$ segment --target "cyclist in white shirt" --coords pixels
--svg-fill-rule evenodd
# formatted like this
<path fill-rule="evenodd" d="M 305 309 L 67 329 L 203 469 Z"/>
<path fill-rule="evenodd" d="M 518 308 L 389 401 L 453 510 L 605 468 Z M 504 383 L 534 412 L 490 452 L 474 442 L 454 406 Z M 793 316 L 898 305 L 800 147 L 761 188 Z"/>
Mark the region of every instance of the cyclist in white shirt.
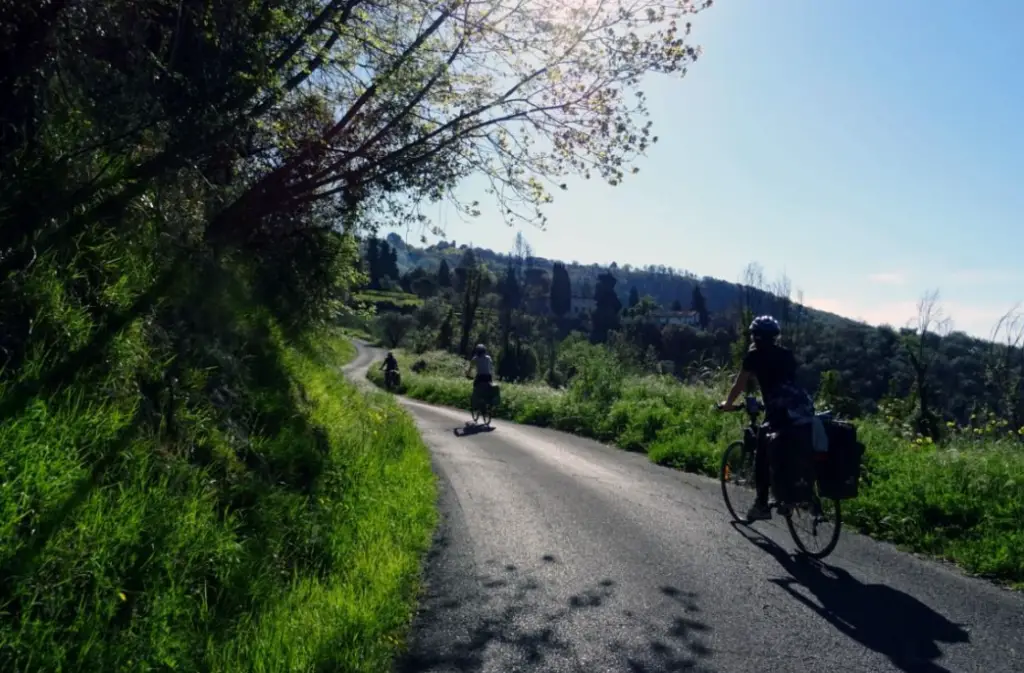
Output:
<path fill-rule="evenodd" d="M 493 363 L 492 359 L 487 353 L 486 347 L 482 344 L 478 344 L 474 349 L 474 354 L 470 361 L 465 374 L 469 376 L 471 371 L 476 368 L 476 375 L 474 379 L 474 388 L 484 384 L 490 384 L 493 380 Z"/>

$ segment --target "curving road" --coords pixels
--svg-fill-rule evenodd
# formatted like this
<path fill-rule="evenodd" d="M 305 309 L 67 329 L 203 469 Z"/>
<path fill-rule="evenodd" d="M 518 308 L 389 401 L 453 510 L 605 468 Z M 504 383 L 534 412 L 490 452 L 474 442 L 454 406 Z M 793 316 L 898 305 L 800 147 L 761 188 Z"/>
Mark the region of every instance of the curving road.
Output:
<path fill-rule="evenodd" d="M 427 590 L 413 629 L 409 655 L 397 666 L 402 673 L 511 672 L 647 673 L 688 671 L 769 672 L 877 671 L 1018 673 L 1024 670 L 1024 597 L 848 532 L 823 566 L 793 559 L 793 543 L 779 520 L 749 528 L 731 525 L 716 481 L 658 467 L 639 456 L 559 432 L 496 421 L 492 432 L 463 434 L 468 413 L 402 399 L 432 450 L 440 487 L 441 522 L 426 567 Z M 345 370 L 354 380 L 365 382 L 366 367 L 381 352 L 358 343 L 359 355 Z"/>

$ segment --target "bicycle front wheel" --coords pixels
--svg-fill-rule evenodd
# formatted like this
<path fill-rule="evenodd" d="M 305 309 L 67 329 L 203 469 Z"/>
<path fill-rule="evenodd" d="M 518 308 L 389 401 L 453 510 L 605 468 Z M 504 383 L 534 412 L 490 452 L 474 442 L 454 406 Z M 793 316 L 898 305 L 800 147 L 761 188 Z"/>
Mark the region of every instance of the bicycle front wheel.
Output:
<path fill-rule="evenodd" d="M 839 500 L 825 499 L 818 497 L 817 484 L 814 484 L 814 493 L 810 502 L 794 506 L 786 517 L 787 526 L 794 541 L 801 552 L 814 559 L 824 558 L 833 552 L 838 543 L 842 525 L 841 506 Z"/>
<path fill-rule="evenodd" d="M 746 512 L 756 501 L 754 452 L 746 448 L 744 441 L 735 441 L 728 446 L 723 455 L 722 465 L 720 471 L 720 478 L 723 496 L 727 508 L 736 521 L 746 522 Z"/>

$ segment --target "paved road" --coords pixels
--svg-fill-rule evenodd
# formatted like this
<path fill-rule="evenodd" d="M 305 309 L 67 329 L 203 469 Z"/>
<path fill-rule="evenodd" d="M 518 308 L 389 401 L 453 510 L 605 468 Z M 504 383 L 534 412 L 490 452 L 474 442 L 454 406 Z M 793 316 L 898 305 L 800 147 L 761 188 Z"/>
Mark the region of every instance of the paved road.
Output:
<path fill-rule="evenodd" d="M 791 558 L 793 544 L 781 522 L 760 523 L 753 529 L 731 525 L 715 481 L 654 466 L 645 458 L 562 433 L 497 421 L 492 432 L 462 435 L 468 413 L 404 400 L 431 448 L 440 484 L 441 523 L 426 571 L 427 591 L 414 627 L 409 656 L 398 665 L 401 672 L 611 672 L 644 673 L 685 671 L 766 672 L 882 671 L 1019 673 L 1024 670 L 1024 597 L 847 532 L 823 567 Z M 359 380 L 377 351 L 360 345 L 359 357 L 345 369 Z"/>

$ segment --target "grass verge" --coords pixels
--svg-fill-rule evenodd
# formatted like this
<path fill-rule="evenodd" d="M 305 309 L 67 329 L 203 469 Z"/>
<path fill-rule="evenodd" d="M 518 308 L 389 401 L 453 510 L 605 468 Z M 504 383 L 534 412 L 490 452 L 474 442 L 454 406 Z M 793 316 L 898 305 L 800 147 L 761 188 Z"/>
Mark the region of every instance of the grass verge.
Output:
<path fill-rule="evenodd" d="M 872 418 L 857 422 L 867 451 L 860 497 L 844 503 L 844 519 L 867 535 L 957 563 L 967 571 L 1024 588 L 1024 452 L 1015 440 L 977 441 L 962 437 L 940 448 L 900 437 Z M 612 443 L 626 450 L 645 452 L 655 463 L 717 478 L 722 449 L 741 434 L 742 421 L 737 415 L 714 412 L 716 390 L 679 385 L 666 379 L 622 377 L 611 362 L 584 362 L 568 391 L 556 391 L 544 386 L 502 384 L 502 401 L 494 416 L 521 423 L 553 428 Z M 414 356 L 398 351 L 402 372 L 402 394 L 427 402 L 467 409 L 472 383 L 452 376 L 455 366 L 447 355 Z M 369 378 L 382 386 L 383 374 L 371 366 Z M 415 361 L 422 362 L 420 373 L 411 371 Z"/>
<path fill-rule="evenodd" d="M 378 342 L 378 338 L 373 335 L 368 331 L 363 329 L 347 327 L 338 328 L 342 335 L 353 338 L 362 340 L 372 345 L 376 345 Z"/>
<path fill-rule="evenodd" d="M 354 294 L 354 299 L 361 302 L 373 304 L 389 304 L 398 307 L 415 307 L 423 304 L 423 299 L 417 295 L 404 292 L 399 290 L 395 291 L 379 290 L 363 290 Z"/>
<path fill-rule="evenodd" d="M 212 421 L 203 403 L 179 410 L 178 419 L 189 441 L 170 441 L 168 428 L 138 427 L 137 397 L 101 396 L 74 387 L 50 398 L 33 400 L 25 412 L 0 427 L 0 568 L 0 670 L 35 671 L 193 670 L 227 672 L 336 670 L 373 673 L 386 670 L 402 642 L 414 610 L 420 562 L 435 522 L 435 489 L 427 451 L 410 418 L 384 395 L 364 396 L 338 375 L 337 366 L 353 356 L 353 346 L 336 335 L 320 336 L 301 346 L 287 345 L 276 334 L 274 354 L 284 378 L 281 386 L 255 383 L 224 425 Z"/>

